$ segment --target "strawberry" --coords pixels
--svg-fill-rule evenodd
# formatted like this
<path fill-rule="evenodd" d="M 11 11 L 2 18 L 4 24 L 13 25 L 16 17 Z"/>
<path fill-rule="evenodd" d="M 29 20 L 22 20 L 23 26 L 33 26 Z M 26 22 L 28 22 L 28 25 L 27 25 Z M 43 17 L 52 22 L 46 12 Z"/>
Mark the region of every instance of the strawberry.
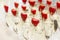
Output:
<path fill-rule="evenodd" d="M 32 9 L 31 11 L 34 16 L 36 14 L 36 10 Z"/>
<path fill-rule="evenodd" d="M 23 3 L 26 4 L 26 1 L 28 0 L 22 0 Z"/>
<path fill-rule="evenodd" d="M 51 14 L 52 15 L 55 13 L 56 9 L 57 8 L 51 7 L 50 6 L 49 11 Z"/>
<path fill-rule="evenodd" d="M 5 12 L 7 13 L 9 8 L 7 5 L 4 5 Z"/>
<path fill-rule="evenodd" d="M 21 17 L 24 22 L 27 18 L 27 14 L 21 13 Z"/>
<path fill-rule="evenodd" d="M 12 9 L 11 11 L 14 16 L 16 16 L 17 12 L 15 9 Z"/>
<path fill-rule="evenodd" d="M 42 3 L 42 0 L 38 0 L 39 3 Z"/>
<path fill-rule="evenodd" d="M 50 5 L 51 5 L 52 2 L 47 0 L 47 4 Z"/>
<path fill-rule="evenodd" d="M 33 7 L 35 5 L 35 1 L 29 1 L 29 4 Z"/>
<path fill-rule="evenodd" d="M 57 8 L 60 8 L 60 2 L 57 2 L 56 4 Z"/>
<path fill-rule="evenodd" d="M 40 5 L 39 7 L 39 11 L 43 11 L 45 7 L 44 5 Z"/>
<path fill-rule="evenodd" d="M 24 11 L 26 10 L 26 6 L 21 6 Z"/>
<path fill-rule="evenodd" d="M 15 9 L 16 8 L 18 8 L 19 4 L 16 2 L 14 2 Z"/>
<path fill-rule="evenodd" d="M 39 21 L 38 19 L 34 18 L 33 17 L 31 21 L 32 23 L 35 27 L 38 25 Z"/>
<path fill-rule="evenodd" d="M 42 17 L 45 21 L 47 18 L 47 14 L 46 14 L 42 12 Z"/>

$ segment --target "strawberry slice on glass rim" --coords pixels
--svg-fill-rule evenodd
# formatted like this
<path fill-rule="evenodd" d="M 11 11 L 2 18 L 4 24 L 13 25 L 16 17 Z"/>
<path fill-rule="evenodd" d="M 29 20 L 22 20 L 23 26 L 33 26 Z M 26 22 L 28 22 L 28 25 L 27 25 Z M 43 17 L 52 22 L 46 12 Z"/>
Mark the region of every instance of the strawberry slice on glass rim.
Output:
<path fill-rule="evenodd" d="M 12 9 L 11 11 L 14 16 L 18 15 L 17 14 L 17 10 L 16 9 Z"/>
<path fill-rule="evenodd" d="M 31 23 L 32 21 L 32 23 L 35 27 L 39 24 L 39 20 L 35 18 L 32 18 Z"/>
<path fill-rule="evenodd" d="M 19 4 L 20 3 L 14 2 L 15 9 L 16 8 L 18 8 Z"/>
<path fill-rule="evenodd" d="M 23 13 L 21 13 L 21 17 L 24 22 L 25 22 L 27 18 L 27 14 Z"/>
<path fill-rule="evenodd" d="M 6 5 L 4 5 L 4 9 L 7 14 L 8 12 L 9 7 Z"/>
<path fill-rule="evenodd" d="M 35 1 L 30 0 L 28 1 L 30 5 L 31 6 L 33 6 L 31 7 L 35 6 Z"/>

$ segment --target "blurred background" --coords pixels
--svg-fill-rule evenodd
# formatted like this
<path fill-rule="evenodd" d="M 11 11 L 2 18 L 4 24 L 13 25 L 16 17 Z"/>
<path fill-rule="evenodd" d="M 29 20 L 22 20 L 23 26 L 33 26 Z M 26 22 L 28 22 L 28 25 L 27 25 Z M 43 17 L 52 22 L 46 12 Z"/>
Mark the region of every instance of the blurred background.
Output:
<path fill-rule="evenodd" d="M 9 11 L 14 7 L 13 4 L 14 2 L 18 2 L 21 6 L 22 3 L 21 0 L 0 0 L 0 40 L 21 40 L 19 36 L 20 35 L 18 35 L 13 31 L 9 29 L 11 28 L 6 27 L 6 23 L 5 16 L 6 14 L 4 10 L 3 5 L 8 5 L 10 7 Z M 53 34 L 49 40 L 60 40 L 60 30 L 57 30 L 55 34 Z M 52 0 L 53 2 L 52 6 L 53 5 L 54 6 L 56 2 L 57 1 L 59 0 Z M 45 2 L 47 0 L 44 0 L 44 4 Z"/>

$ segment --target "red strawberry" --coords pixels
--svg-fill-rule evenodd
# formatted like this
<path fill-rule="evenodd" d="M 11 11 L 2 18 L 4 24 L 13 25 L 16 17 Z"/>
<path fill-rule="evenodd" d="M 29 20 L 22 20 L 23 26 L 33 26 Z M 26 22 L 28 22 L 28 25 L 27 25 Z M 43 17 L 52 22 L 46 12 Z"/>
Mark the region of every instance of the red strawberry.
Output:
<path fill-rule="evenodd" d="M 44 5 L 40 5 L 39 7 L 39 11 L 40 11 L 44 10 L 45 6 Z"/>
<path fill-rule="evenodd" d="M 14 5 L 17 9 L 18 8 L 19 4 L 16 2 L 15 1 Z"/>
<path fill-rule="evenodd" d="M 21 1 L 25 4 L 27 0 L 23 0 Z"/>
<path fill-rule="evenodd" d="M 56 4 L 58 9 L 59 7 L 60 9 L 60 2 L 57 2 Z"/>
<path fill-rule="evenodd" d="M 42 14 L 42 18 L 46 20 L 47 18 L 47 14 L 43 13 Z"/>
<path fill-rule="evenodd" d="M 34 14 L 36 14 L 36 10 L 33 9 L 31 10 L 32 14 L 36 15 Z"/>
<path fill-rule="evenodd" d="M 17 12 L 15 9 L 12 9 L 11 11 L 14 16 L 16 16 Z"/>
<path fill-rule="evenodd" d="M 8 8 L 10 8 L 6 5 L 4 5 L 5 12 L 8 12 Z"/>
<path fill-rule="evenodd" d="M 32 18 L 32 20 L 31 21 L 34 26 L 37 26 L 39 22 L 39 20 L 38 19 Z"/>
<path fill-rule="evenodd" d="M 51 7 L 49 9 L 50 14 L 51 12 L 53 16 L 54 12 L 55 14 L 56 8 L 52 7 Z"/>
<path fill-rule="evenodd" d="M 38 0 L 39 3 L 42 3 L 42 0 Z"/>
<path fill-rule="evenodd" d="M 26 10 L 26 6 L 21 6 L 24 11 Z"/>
<path fill-rule="evenodd" d="M 35 1 L 29 1 L 29 3 L 32 7 L 33 6 L 35 5 Z"/>
<path fill-rule="evenodd" d="M 51 5 L 52 2 L 47 0 L 47 4 L 50 5 Z"/>
<path fill-rule="evenodd" d="M 25 14 L 21 13 L 21 17 L 24 22 L 27 18 L 27 14 Z"/>

